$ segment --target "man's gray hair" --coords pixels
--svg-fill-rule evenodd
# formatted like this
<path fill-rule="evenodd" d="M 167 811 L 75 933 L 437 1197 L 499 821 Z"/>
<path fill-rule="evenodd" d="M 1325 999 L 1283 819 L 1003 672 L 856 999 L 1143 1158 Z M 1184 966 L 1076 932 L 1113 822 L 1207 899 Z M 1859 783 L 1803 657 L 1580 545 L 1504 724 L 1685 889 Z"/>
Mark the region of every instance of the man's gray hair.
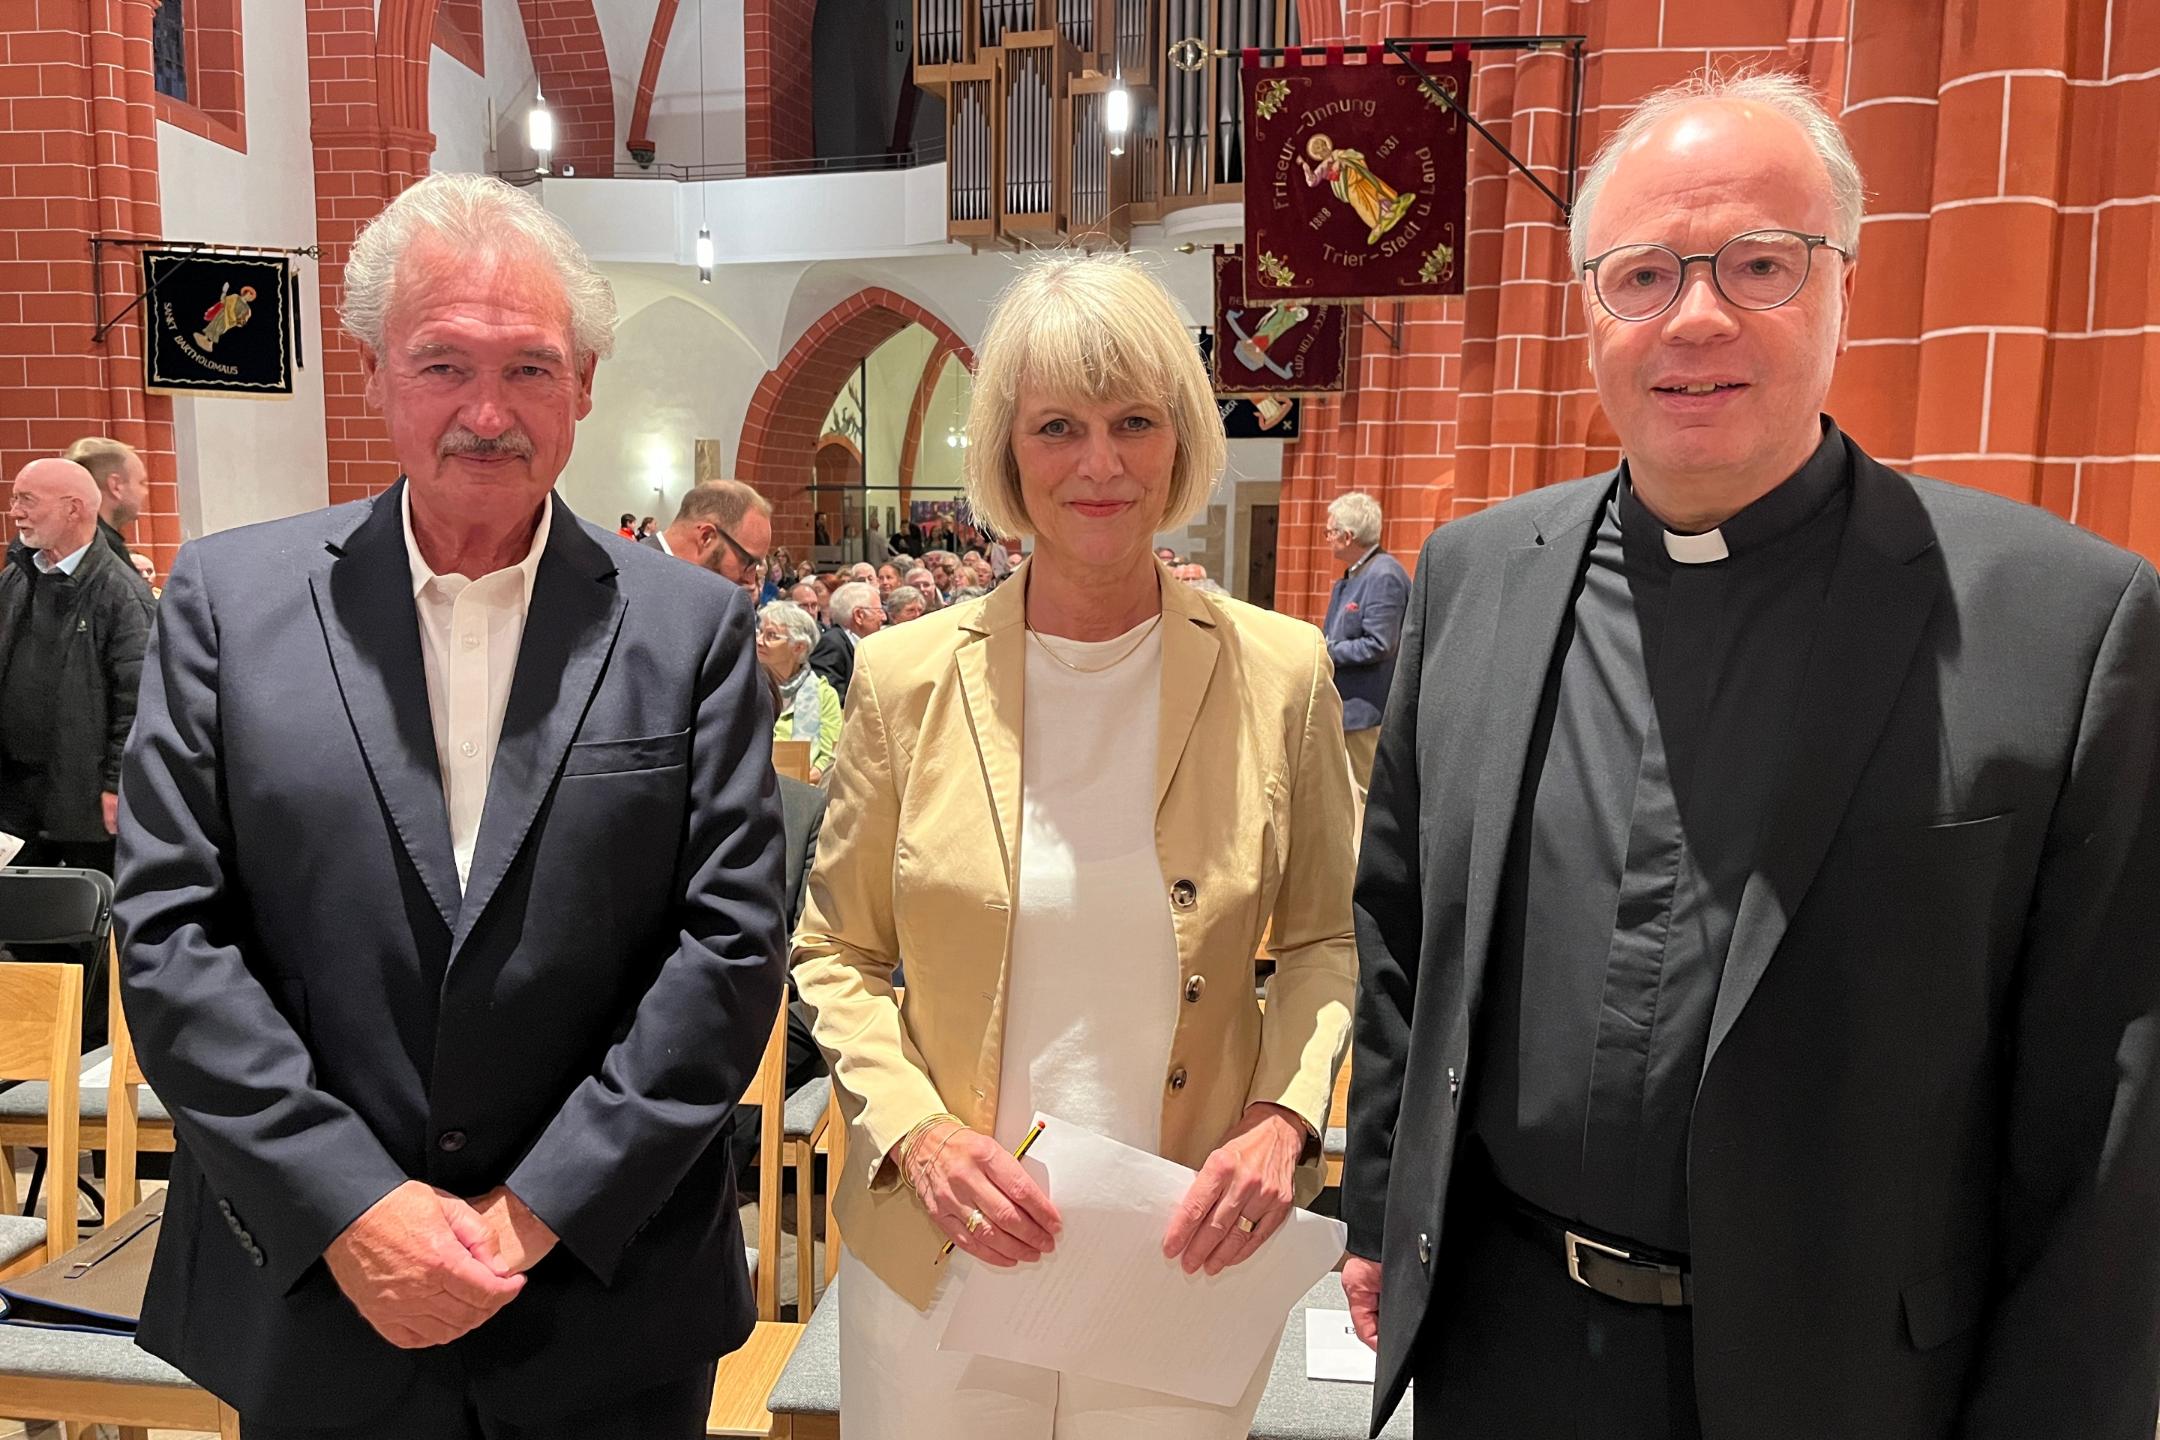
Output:
<path fill-rule="evenodd" d="M 884 603 L 888 623 L 896 623 L 900 612 L 909 605 L 924 605 L 927 614 L 928 606 L 922 591 L 912 585 L 901 585 L 895 587 L 885 598 Z"/>
<path fill-rule="evenodd" d="M 828 602 L 828 613 L 834 622 L 844 627 L 851 627 L 859 610 L 880 606 L 881 603 L 874 583 L 861 581 L 851 581 L 836 588 L 832 593 Z"/>
<path fill-rule="evenodd" d="M 1330 523 L 1345 532 L 1362 545 L 1370 546 L 1380 543 L 1383 515 L 1378 502 L 1366 492 L 1352 491 L 1338 497 L 1328 506 L 1327 517 Z"/>
<path fill-rule="evenodd" d="M 805 654 L 819 641 L 821 633 L 817 620 L 799 605 L 788 600 L 775 600 L 762 607 L 758 613 L 760 624 L 777 623 L 787 630 L 791 644 L 800 647 Z"/>
<path fill-rule="evenodd" d="M 1861 172 L 1839 124 L 1825 106 L 1819 93 L 1805 80 L 1790 73 L 1743 70 L 1725 74 L 1707 68 L 1645 97 L 1603 144 L 1579 188 L 1570 223 L 1571 268 L 1578 274 L 1588 257 L 1589 227 L 1597 201 L 1626 147 L 1674 112 L 1697 101 L 1716 100 L 1757 104 L 1786 116 L 1799 126 L 1823 164 L 1829 178 L 1834 216 L 1832 241 L 1856 260 L 1866 193 Z"/>
<path fill-rule="evenodd" d="M 413 243 L 424 236 L 437 238 L 459 252 L 493 254 L 523 249 L 551 264 L 568 304 L 574 358 L 605 358 L 612 352 L 617 309 L 610 282 L 598 272 L 569 230 L 527 193 L 492 177 L 461 172 L 429 175 L 401 193 L 361 231 L 345 264 L 340 318 L 346 331 L 381 357 L 384 351 L 387 319 L 394 304 L 399 268 Z"/>

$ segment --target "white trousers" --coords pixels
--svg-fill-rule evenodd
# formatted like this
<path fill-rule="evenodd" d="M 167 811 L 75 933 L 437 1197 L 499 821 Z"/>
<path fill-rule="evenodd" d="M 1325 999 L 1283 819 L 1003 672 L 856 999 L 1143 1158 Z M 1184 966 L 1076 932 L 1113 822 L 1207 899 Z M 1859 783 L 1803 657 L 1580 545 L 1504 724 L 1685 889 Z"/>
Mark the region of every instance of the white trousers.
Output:
<path fill-rule="evenodd" d="M 1061 1372 L 936 1348 L 958 1290 L 947 1279 L 927 1313 L 918 1310 L 888 1287 L 852 1254 L 843 1251 L 838 1295 L 840 1311 L 841 1432 L 846 1440 L 1246 1440 L 1274 1359 L 1272 1345 L 1238 1404 L 1222 1407 Z"/>

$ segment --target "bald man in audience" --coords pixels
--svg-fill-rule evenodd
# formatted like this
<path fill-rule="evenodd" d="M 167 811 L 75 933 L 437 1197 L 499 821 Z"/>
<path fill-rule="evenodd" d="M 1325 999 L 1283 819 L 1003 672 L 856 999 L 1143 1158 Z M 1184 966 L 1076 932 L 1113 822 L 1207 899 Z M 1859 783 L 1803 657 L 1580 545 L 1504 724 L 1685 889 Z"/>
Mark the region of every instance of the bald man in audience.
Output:
<path fill-rule="evenodd" d="M 27 842 L 13 864 L 112 870 L 122 753 L 134 721 L 139 675 L 155 608 L 148 586 L 127 562 L 98 540 L 100 490 L 88 471 L 72 461 L 45 458 L 26 465 L 14 481 L 8 512 L 18 533 L 0 577 L 0 830 Z M 85 993 L 85 1037 L 103 1043 L 107 986 L 93 985 Z M 90 960 L 89 955 L 40 949 L 17 958 Z"/>
<path fill-rule="evenodd" d="M 135 524 L 149 500 L 149 485 L 146 467 L 137 450 L 121 441 L 105 437 L 84 437 L 69 446 L 63 457 L 85 468 L 100 490 L 100 538 L 124 560 L 132 556 L 124 533 Z"/>

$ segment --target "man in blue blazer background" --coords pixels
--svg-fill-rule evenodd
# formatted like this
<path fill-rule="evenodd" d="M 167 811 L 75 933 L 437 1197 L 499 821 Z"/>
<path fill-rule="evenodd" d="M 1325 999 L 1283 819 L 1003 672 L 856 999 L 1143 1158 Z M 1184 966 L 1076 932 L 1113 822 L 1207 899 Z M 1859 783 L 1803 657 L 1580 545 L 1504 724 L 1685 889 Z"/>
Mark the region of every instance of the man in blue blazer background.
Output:
<path fill-rule="evenodd" d="M 583 523 L 552 493 L 614 323 L 610 290 L 560 224 L 522 193 L 486 177 L 437 174 L 405 192 L 362 234 L 347 265 L 344 313 L 405 477 L 380 497 L 192 542 L 172 572 L 124 768 L 118 899 L 125 1001 L 147 1074 L 175 1116 L 180 1143 L 139 1341 L 237 1408 L 250 1440 L 289 1436 L 702 1436 L 716 1358 L 742 1341 L 754 1321 L 723 1127 L 753 1073 L 782 997 L 781 828 L 749 604 L 735 585 Z"/>
<path fill-rule="evenodd" d="M 1363 492 L 1347 492 L 1330 503 L 1325 534 L 1337 562 L 1347 569 L 1332 587 L 1323 627 L 1343 708 L 1346 739 L 1360 796 L 1369 785 L 1384 708 L 1393 677 L 1411 581 L 1404 567 L 1381 546 L 1382 513 L 1377 501 Z"/>

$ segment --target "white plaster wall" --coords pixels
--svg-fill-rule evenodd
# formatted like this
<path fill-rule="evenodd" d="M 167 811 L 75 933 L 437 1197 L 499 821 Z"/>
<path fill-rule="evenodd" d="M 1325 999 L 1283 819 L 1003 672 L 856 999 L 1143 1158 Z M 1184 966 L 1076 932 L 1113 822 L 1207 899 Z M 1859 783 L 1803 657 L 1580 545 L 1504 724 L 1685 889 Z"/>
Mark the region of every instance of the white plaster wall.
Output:
<path fill-rule="evenodd" d="M 723 319 L 689 297 L 664 296 L 631 311 L 618 327 L 615 354 L 598 366 L 593 413 L 578 426 L 572 455 L 557 485 L 563 497 L 581 516 L 611 525 L 624 511 L 670 518 L 693 478 L 696 439 L 723 439 L 730 469 L 750 399 L 767 368 L 755 350 Z"/>
<path fill-rule="evenodd" d="M 969 373 L 956 358 L 947 357 L 923 420 L 913 487 L 916 492 L 957 490 L 963 482 L 964 449 L 946 443 L 948 433 L 956 427 L 964 429 L 970 383 Z"/>
<path fill-rule="evenodd" d="M 865 476 L 868 485 L 880 488 L 896 487 L 907 422 L 922 371 L 937 338 L 921 326 L 911 325 L 892 336 L 871 355 L 866 363 Z"/>
<path fill-rule="evenodd" d="M 746 157 L 746 89 L 742 0 L 681 0 L 656 82 L 649 126 L 659 164 L 699 165 L 702 117 L 703 160 L 713 166 L 742 166 Z M 624 138 L 651 31 L 654 0 L 603 0 L 598 6 L 619 96 L 629 96 L 618 104 Z M 703 100 L 701 105 L 698 36 L 700 7 L 703 11 L 704 46 Z M 617 29 L 635 32 L 618 48 Z M 611 18 L 608 12 L 618 8 L 625 13 L 621 19 Z M 642 23 L 630 25 L 630 18 L 642 13 Z"/>
<path fill-rule="evenodd" d="M 166 124 L 157 127 L 162 214 L 166 237 L 282 248 L 314 244 L 316 225 L 304 7 L 287 0 L 245 0 L 242 17 L 248 151 L 244 155 Z M 174 403 L 180 518 L 187 537 L 321 507 L 328 497 L 318 280 L 315 262 L 298 256 L 303 367 L 297 370 L 291 399 L 176 397 Z"/>
<path fill-rule="evenodd" d="M 534 157 L 525 143 L 526 115 L 534 95 L 534 74 L 517 0 L 484 0 L 482 20 L 485 75 L 477 74 L 440 47 L 432 49 L 429 70 L 429 120 L 437 141 L 430 168 L 437 173 L 477 173 L 530 168 Z"/>

